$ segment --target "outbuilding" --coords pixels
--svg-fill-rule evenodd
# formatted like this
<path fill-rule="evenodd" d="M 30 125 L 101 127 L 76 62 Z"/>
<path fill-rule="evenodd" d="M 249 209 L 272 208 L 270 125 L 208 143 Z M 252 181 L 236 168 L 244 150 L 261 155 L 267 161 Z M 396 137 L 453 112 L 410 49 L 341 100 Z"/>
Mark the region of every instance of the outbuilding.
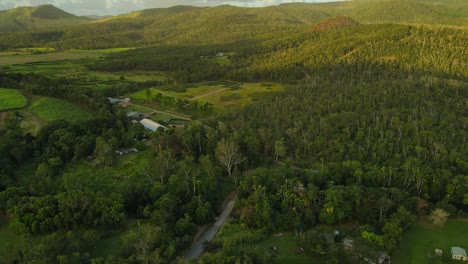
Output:
<path fill-rule="evenodd" d="M 452 247 L 451 249 L 452 259 L 464 261 L 468 261 L 467 253 L 466 253 L 465 249 L 464 249 L 460 247 Z"/>
<path fill-rule="evenodd" d="M 140 122 L 146 129 L 151 131 L 154 132 L 158 130 L 158 129 L 162 129 L 163 131 L 167 131 L 168 129 L 168 128 L 160 124 L 149 119 L 142 119 Z"/>

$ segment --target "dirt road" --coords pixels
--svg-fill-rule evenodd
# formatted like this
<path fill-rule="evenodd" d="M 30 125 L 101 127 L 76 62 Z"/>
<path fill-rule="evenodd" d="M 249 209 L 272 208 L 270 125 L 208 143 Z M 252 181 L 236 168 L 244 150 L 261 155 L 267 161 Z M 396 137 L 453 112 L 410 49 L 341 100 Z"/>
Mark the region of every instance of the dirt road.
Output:
<path fill-rule="evenodd" d="M 190 250 L 186 253 L 185 258 L 190 259 L 196 258 L 200 257 L 203 252 L 203 243 L 206 241 L 211 241 L 215 236 L 220 228 L 228 218 L 232 211 L 236 200 L 237 200 L 237 193 L 231 197 L 223 211 L 219 216 L 215 223 L 204 231 L 202 234 L 200 234 Z"/>

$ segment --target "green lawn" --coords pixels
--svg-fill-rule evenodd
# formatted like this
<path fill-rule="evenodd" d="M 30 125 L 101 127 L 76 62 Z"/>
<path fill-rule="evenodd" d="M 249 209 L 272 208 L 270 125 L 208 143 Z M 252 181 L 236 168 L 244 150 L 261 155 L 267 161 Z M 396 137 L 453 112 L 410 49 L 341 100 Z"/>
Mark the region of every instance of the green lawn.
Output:
<path fill-rule="evenodd" d="M 65 120 L 71 123 L 83 121 L 88 120 L 93 118 L 92 114 L 88 112 L 83 110 L 75 105 L 60 99 L 44 97 L 34 102 L 30 109 L 30 111 L 43 119 L 48 121 L 61 120 Z"/>
<path fill-rule="evenodd" d="M 442 249 L 445 255 L 450 256 L 450 248 L 454 246 L 459 246 L 468 249 L 468 219 L 459 219 L 449 220 L 443 228 L 439 230 L 433 228 L 430 224 L 423 222 L 416 224 L 409 230 L 405 233 L 404 238 L 398 249 L 394 253 L 392 259 L 392 263 L 400 264 L 417 264 L 426 263 L 426 255 L 429 253 L 433 253 L 436 248 Z"/>
<path fill-rule="evenodd" d="M 13 109 L 17 109 L 25 107 L 27 104 L 27 98 L 23 95 L 17 90 L 13 89 L 8 89 L 0 88 L 0 111 L 3 111 Z"/>
<path fill-rule="evenodd" d="M 294 234 L 290 232 L 285 232 L 278 236 L 272 236 L 266 240 L 247 246 L 252 248 L 259 247 L 266 250 L 271 250 L 276 245 L 277 251 L 278 263 L 283 264 L 321 264 L 326 263 L 325 259 L 317 258 L 310 257 L 304 254 L 298 254 L 297 252 L 298 248 L 296 242 Z"/>

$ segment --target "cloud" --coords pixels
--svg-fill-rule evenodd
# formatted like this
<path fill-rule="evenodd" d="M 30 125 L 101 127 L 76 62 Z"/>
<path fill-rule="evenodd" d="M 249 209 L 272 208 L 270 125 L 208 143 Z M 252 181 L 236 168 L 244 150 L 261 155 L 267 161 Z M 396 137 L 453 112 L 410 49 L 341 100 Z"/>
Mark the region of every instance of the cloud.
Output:
<path fill-rule="evenodd" d="M 227 4 L 241 6 L 260 6 L 277 5 L 282 3 L 301 2 L 322 2 L 339 1 L 337 0 L 306 0 L 302 1 L 290 0 L 0 0 L 0 10 L 10 9 L 21 6 L 35 6 L 43 4 L 52 4 L 68 12 L 79 15 L 115 15 L 148 8 L 154 8 L 169 7 L 177 5 L 212 6 Z"/>

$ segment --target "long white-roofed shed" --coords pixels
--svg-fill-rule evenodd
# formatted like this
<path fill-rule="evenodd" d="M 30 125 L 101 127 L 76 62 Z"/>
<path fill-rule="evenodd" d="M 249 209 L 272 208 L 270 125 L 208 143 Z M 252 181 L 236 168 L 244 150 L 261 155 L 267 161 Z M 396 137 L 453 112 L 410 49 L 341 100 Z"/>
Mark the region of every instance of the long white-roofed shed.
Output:
<path fill-rule="evenodd" d="M 160 124 L 149 119 L 142 119 L 140 122 L 145 128 L 149 130 L 154 132 L 158 130 L 159 129 L 163 129 L 161 130 L 166 131 L 168 128 Z"/>

